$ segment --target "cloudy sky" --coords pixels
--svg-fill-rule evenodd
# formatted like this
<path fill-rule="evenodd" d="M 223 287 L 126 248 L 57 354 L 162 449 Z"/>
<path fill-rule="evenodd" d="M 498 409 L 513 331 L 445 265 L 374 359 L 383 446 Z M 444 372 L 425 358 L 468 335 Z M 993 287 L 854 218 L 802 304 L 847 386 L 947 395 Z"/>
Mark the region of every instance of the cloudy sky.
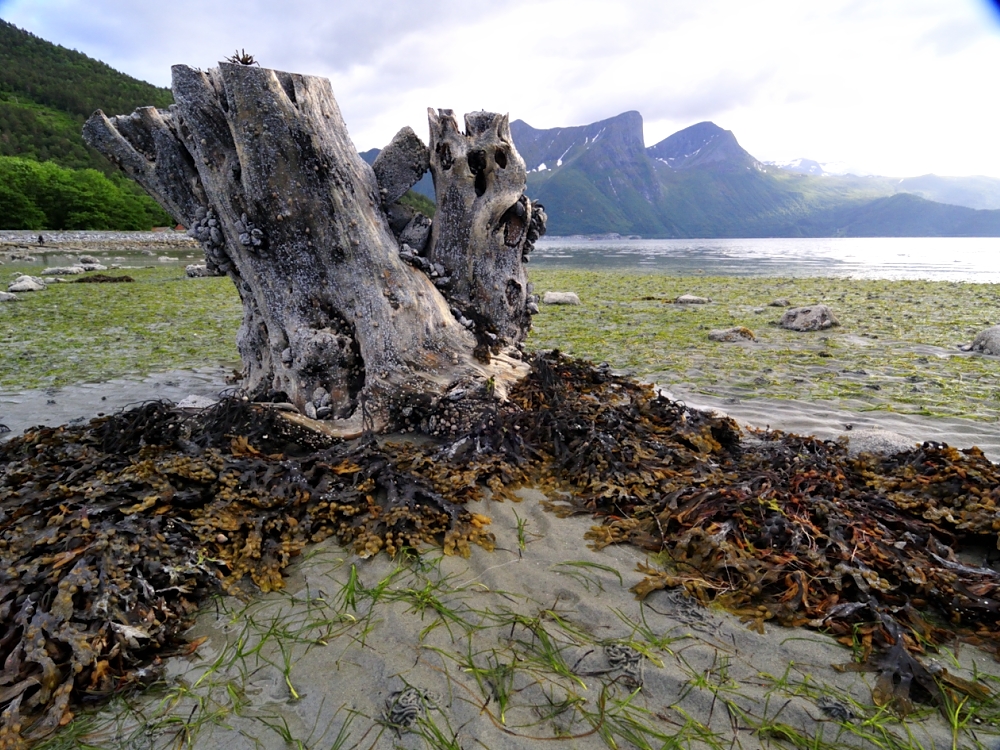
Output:
<path fill-rule="evenodd" d="M 538 128 L 586 124 L 633 108 L 643 113 L 647 146 L 696 121 L 709 120 L 734 132 L 743 146 L 760 160 L 806 157 L 884 176 L 1000 174 L 1000 106 L 996 81 L 1000 63 L 1000 12 L 991 0 L 756 0 L 233 0 L 0 0 L 0 17 L 46 39 L 95 57 L 126 73 L 160 85 L 169 85 L 169 65 L 180 62 L 205 69 L 243 47 L 264 66 L 329 77 L 358 149 L 382 146 L 406 123 L 426 137 L 426 106 L 505 112 Z"/>

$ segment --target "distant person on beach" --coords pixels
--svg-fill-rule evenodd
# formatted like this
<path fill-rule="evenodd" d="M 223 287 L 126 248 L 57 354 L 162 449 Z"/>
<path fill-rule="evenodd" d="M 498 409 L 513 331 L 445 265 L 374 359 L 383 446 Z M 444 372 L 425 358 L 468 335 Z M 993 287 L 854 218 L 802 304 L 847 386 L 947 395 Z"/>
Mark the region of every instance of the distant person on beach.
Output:
<path fill-rule="evenodd" d="M 44 236 L 40 234 L 38 237 L 37 242 L 40 245 L 44 245 L 45 241 Z"/>

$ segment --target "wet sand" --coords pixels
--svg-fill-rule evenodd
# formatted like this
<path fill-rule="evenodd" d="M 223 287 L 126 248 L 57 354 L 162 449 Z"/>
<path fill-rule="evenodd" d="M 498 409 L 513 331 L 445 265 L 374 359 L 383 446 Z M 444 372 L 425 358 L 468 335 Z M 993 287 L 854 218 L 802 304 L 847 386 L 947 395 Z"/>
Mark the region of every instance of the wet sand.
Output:
<path fill-rule="evenodd" d="M 994 462 L 1000 461 L 1000 424 L 953 418 L 932 418 L 889 411 L 866 409 L 863 403 L 808 402 L 760 398 L 720 398 L 690 391 L 677 385 L 661 388 L 664 395 L 695 408 L 726 414 L 748 427 L 779 429 L 788 432 L 811 435 L 830 440 L 848 439 L 872 427 L 896 434 L 916 445 L 928 440 L 945 443 L 962 449 L 977 446 Z M 232 372 L 225 367 L 157 373 L 142 379 L 121 378 L 102 383 L 87 383 L 49 389 L 0 392 L 0 422 L 9 428 L 8 438 L 34 425 L 54 426 L 88 419 L 147 401 L 161 399 L 178 401 L 189 395 L 215 398 L 234 387 L 224 380 Z"/>
<path fill-rule="evenodd" d="M 564 747 L 778 748 L 789 735 L 809 738 L 815 748 L 908 748 L 997 747 L 1000 731 L 995 715 L 954 735 L 941 713 L 929 708 L 901 722 L 873 704 L 874 675 L 838 671 L 833 667 L 852 661 L 852 650 L 819 632 L 765 624 L 763 634 L 724 611 L 703 607 L 677 592 L 655 592 L 640 604 L 629 589 L 642 578 L 636 566 L 649 561 L 639 549 L 622 545 L 594 551 L 583 540 L 593 522 L 587 517 L 561 518 L 543 508 L 541 492 L 527 490 L 520 504 L 485 501 L 469 508 L 490 517 L 498 548 L 492 554 L 476 548 L 468 561 L 430 550 L 422 556 L 364 559 L 330 541 L 312 547 L 291 570 L 286 590 L 246 602 L 222 597 L 207 607 L 188 636 L 204 640 L 193 655 L 166 660 L 162 683 L 147 694 L 116 703 L 96 715 L 84 739 L 101 747 L 266 748 L 306 747 L 411 748 L 429 747 L 544 748 L 556 740 Z M 724 411 L 741 422 L 838 439 L 878 426 L 919 441 L 930 438 L 963 447 L 978 443 L 996 458 L 1000 444 L 994 427 L 980 423 L 851 410 L 843 405 L 748 399 L 736 403 L 690 393 L 666 392 L 691 406 Z M 24 393 L 0 398 L 0 408 L 14 426 L 41 421 L 56 424 L 156 397 L 215 396 L 226 387 L 222 368 Z M 923 657 L 962 677 L 1000 679 L 1000 665 L 988 653 L 966 646 Z"/>
<path fill-rule="evenodd" d="M 190 637 L 207 639 L 193 655 L 168 662 L 165 688 L 101 715 L 109 725 L 86 738 L 104 747 L 134 746 L 171 747 L 186 736 L 199 748 L 491 748 L 582 748 L 788 748 L 782 737 L 820 738 L 811 748 L 875 747 L 952 748 L 956 738 L 938 711 L 927 710 L 901 723 L 871 704 L 875 675 L 839 672 L 833 667 L 851 661 L 851 650 L 816 631 L 765 625 L 761 634 L 725 612 L 704 608 L 676 592 L 654 592 L 641 604 L 628 589 L 641 578 L 635 567 L 647 559 L 637 548 L 616 545 L 595 553 L 582 540 L 592 521 L 581 517 L 560 518 L 542 509 L 540 492 L 526 491 L 522 503 L 479 503 L 473 509 L 491 517 L 498 547 L 492 554 L 476 549 L 468 561 L 431 552 L 419 558 L 363 560 L 332 543 L 318 544 L 292 572 L 286 591 L 263 596 L 246 606 L 233 599 L 220 600 L 201 615 Z M 1000 666 L 986 653 L 968 647 L 929 658 L 963 677 L 1000 674 Z M 1000 727 L 980 724 L 958 736 L 958 747 L 994 747 Z"/>

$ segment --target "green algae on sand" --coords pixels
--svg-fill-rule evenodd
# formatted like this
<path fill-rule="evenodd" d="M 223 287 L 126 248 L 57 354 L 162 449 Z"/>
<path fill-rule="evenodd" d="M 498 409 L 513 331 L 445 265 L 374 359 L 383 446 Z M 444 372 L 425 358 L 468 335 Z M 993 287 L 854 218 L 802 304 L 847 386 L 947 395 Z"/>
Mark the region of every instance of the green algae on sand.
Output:
<path fill-rule="evenodd" d="M 553 290 L 578 292 L 582 306 L 541 306 L 528 344 L 535 349 L 557 348 L 573 356 L 611 363 L 640 377 L 723 398 L 764 398 L 850 402 L 856 410 L 871 409 L 996 422 L 1000 416 L 1000 358 L 961 352 L 958 346 L 970 343 L 977 332 L 1000 321 L 1000 286 L 991 284 L 813 278 L 676 277 L 656 273 L 531 269 L 537 293 Z M 774 326 L 785 309 L 768 304 L 782 297 L 799 307 L 822 302 L 832 308 L 842 325 L 824 331 L 801 334 Z M 734 344 L 709 341 L 709 330 L 745 325 L 755 333 L 758 341 Z M 711 298 L 711 304 L 679 305 L 671 302 L 684 293 Z"/>
<path fill-rule="evenodd" d="M 173 369 L 194 368 L 239 362 L 234 339 L 243 314 L 233 283 L 222 277 L 187 279 L 182 265 L 167 265 L 151 268 L 130 268 L 124 271 L 136 281 L 128 284 L 52 283 L 45 291 L 22 294 L 18 300 L 0 305 L 0 390 L 6 391 L 63 386 L 72 383 L 101 381 L 124 376 L 141 376 Z M 4 275 L 15 272 L 38 274 L 38 266 L 3 265 Z"/>

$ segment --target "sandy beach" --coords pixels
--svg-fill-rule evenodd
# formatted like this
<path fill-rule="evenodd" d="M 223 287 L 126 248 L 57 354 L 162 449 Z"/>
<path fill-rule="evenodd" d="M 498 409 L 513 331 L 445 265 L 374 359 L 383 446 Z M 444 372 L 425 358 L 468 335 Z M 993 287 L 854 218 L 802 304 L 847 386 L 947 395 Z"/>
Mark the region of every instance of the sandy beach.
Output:
<path fill-rule="evenodd" d="M 248 604 L 223 598 L 208 606 L 189 636 L 204 640 L 194 655 L 167 662 L 164 684 L 149 695 L 122 701 L 98 715 L 85 740 L 101 747 L 310 748 L 824 748 L 994 748 L 1000 735 L 995 714 L 970 717 L 957 733 L 938 711 L 925 707 L 902 722 L 871 703 L 875 675 L 836 670 L 853 659 L 851 649 L 813 630 L 765 625 L 761 634 L 730 614 L 698 605 L 678 592 L 656 592 L 640 603 L 628 589 L 641 578 L 635 567 L 648 559 L 632 546 L 614 546 L 595 553 L 582 540 L 592 521 L 582 517 L 559 518 L 540 507 L 540 493 L 526 491 L 522 503 L 480 503 L 474 510 L 490 517 L 498 548 L 490 554 L 477 548 L 468 560 L 431 551 L 421 556 L 361 559 L 334 544 L 318 544 L 295 566 L 285 591 L 263 596 Z M 925 659 L 956 675 L 995 686 L 1000 667 L 989 654 L 966 646 Z"/>

